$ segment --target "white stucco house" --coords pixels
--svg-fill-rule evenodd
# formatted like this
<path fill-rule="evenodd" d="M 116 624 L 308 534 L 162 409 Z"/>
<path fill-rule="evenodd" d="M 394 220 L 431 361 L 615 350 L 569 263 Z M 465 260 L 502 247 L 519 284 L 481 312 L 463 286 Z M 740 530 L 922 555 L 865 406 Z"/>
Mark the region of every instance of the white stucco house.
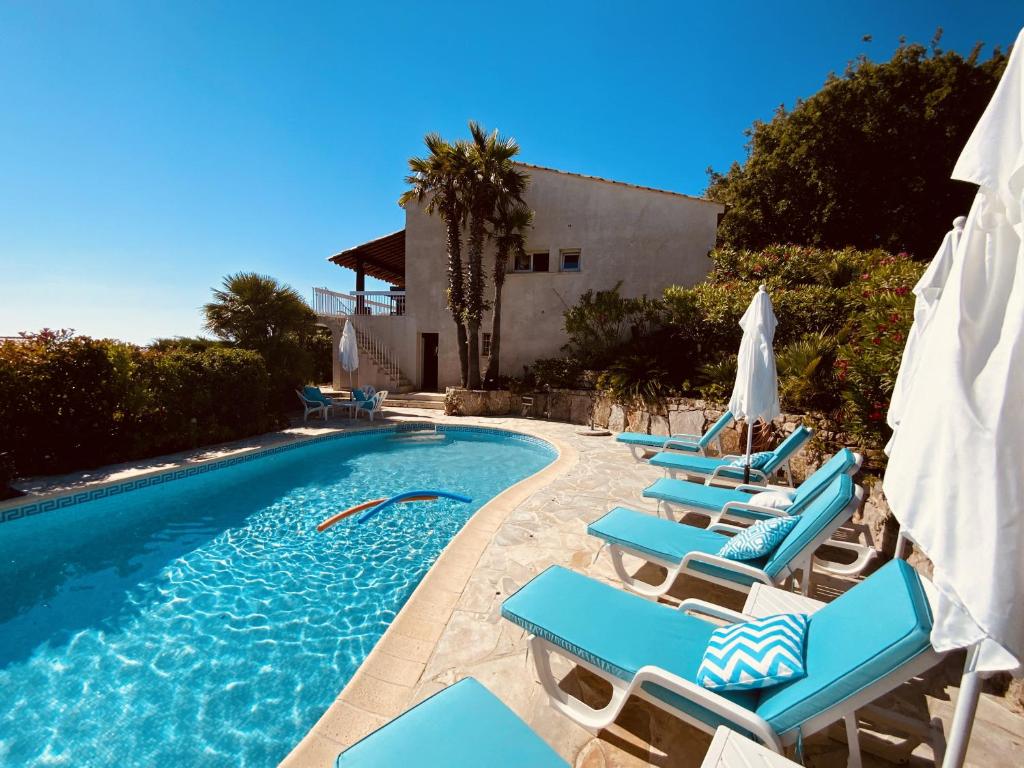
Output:
<path fill-rule="evenodd" d="M 668 285 L 694 285 L 707 275 L 718 222 L 725 209 L 722 204 L 698 197 L 521 163 L 531 180 L 523 198 L 536 215 L 527 237 L 527 256 L 510 265 L 503 292 L 501 374 L 523 376 L 523 368 L 537 359 L 558 356 L 567 340 L 562 315 L 587 289 L 606 290 L 621 282 L 622 296 L 659 296 Z M 444 226 L 440 218 L 428 216 L 420 204 L 408 204 L 404 229 L 334 254 L 329 261 L 356 272 L 356 290 L 349 295 L 315 287 L 314 307 L 319 323 L 332 329 L 334 337 L 334 386 L 348 385 L 338 362 L 338 341 L 345 318 L 351 318 L 357 330 L 361 354 L 359 382 L 394 391 L 439 391 L 459 384 L 459 363 L 455 327 L 446 306 L 447 264 Z M 394 286 L 390 291 L 365 292 L 366 274 Z M 482 334 L 481 349 L 486 355 L 490 334 Z M 493 263 L 493 252 L 487 251 L 484 264 Z M 490 329 L 490 317 L 485 318 L 482 331 Z"/>

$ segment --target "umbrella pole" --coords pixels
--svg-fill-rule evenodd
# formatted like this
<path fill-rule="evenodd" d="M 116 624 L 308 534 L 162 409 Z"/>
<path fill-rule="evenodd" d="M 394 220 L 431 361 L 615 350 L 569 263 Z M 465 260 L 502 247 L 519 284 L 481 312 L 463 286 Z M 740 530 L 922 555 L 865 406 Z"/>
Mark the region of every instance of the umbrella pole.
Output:
<path fill-rule="evenodd" d="M 979 650 L 977 643 L 969 649 L 954 714 L 945 754 L 941 768 L 961 768 L 964 762 L 981 691 L 982 678 L 977 669 Z"/>
<path fill-rule="evenodd" d="M 746 484 L 750 482 L 750 469 L 752 450 L 752 444 L 753 424 L 748 419 L 747 431 L 746 461 L 744 471 L 744 483 Z"/>

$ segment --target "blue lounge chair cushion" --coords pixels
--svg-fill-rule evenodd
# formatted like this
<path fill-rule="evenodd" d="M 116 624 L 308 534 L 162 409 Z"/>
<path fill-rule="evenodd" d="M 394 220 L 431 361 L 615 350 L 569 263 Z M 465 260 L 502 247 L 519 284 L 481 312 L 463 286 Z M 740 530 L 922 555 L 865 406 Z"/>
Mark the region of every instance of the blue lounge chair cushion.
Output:
<path fill-rule="evenodd" d="M 362 389 L 357 388 L 357 389 L 352 390 L 351 396 L 353 400 L 359 401 L 363 401 L 366 399 L 366 395 Z"/>
<path fill-rule="evenodd" d="M 665 605 L 643 599 L 559 566 L 552 566 L 532 580 L 504 602 L 501 613 L 505 618 L 615 677 L 629 681 L 642 666 L 655 665 L 696 684 L 696 673 L 714 625 Z M 725 722 L 717 715 L 656 685 L 648 683 L 643 686 L 648 693 L 691 715 L 716 726 Z M 758 692 L 732 691 L 720 694 L 748 710 L 756 706 Z"/>
<path fill-rule="evenodd" d="M 697 475 L 711 475 L 718 466 L 729 466 L 731 461 L 720 459 L 663 452 L 652 458 L 649 463 L 654 466 L 678 470 Z M 800 424 L 771 454 L 771 458 L 761 470 L 768 474 L 774 472 L 797 451 L 800 446 L 810 437 L 812 430 Z M 732 479 L 743 479 L 743 468 L 730 469 L 720 474 Z"/>
<path fill-rule="evenodd" d="M 758 521 L 738 533 L 727 541 L 718 552 L 720 556 L 733 560 L 746 561 L 765 557 L 774 551 L 799 522 L 799 517 L 778 517 Z"/>
<path fill-rule="evenodd" d="M 675 564 L 679 563 L 687 553 L 695 551 L 715 555 L 729 539 L 722 534 L 691 526 L 677 523 L 623 507 L 617 507 L 587 527 L 588 533 L 608 542 L 659 560 Z M 703 573 L 740 584 L 749 585 L 755 582 L 753 578 L 712 564 L 693 562 L 690 567 Z M 759 558 L 745 563 L 756 567 L 762 567 L 767 558 Z"/>
<path fill-rule="evenodd" d="M 832 481 L 837 476 L 848 472 L 857 463 L 857 456 L 853 451 L 847 448 L 843 448 L 821 466 L 801 483 L 793 495 L 793 502 L 797 509 L 823 491 Z"/>
<path fill-rule="evenodd" d="M 303 387 L 303 392 L 306 399 L 314 402 L 318 402 L 324 405 L 331 405 L 331 401 L 324 395 L 318 387 L 310 386 Z"/>
<path fill-rule="evenodd" d="M 647 498 L 651 498 L 717 512 L 729 501 L 749 501 L 750 494 L 730 488 L 711 486 L 675 479 L 661 478 L 646 488 L 641 495 Z"/>
<path fill-rule="evenodd" d="M 756 711 L 781 735 L 819 713 L 836 705 L 879 680 L 892 674 L 930 648 L 932 616 L 919 576 L 907 562 L 898 559 L 890 562 L 868 578 L 810 616 L 805 653 L 806 676 L 802 679 L 763 691 Z"/>
<path fill-rule="evenodd" d="M 733 414 L 728 409 L 708 430 L 700 439 L 699 443 L 702 448 L 706 448 L 716 437 L 733 419 Z"/>
<path fill-rule="evenodd" d="M 537 766 L 541 768 L 570 768 L 556 753 L 504 704 L 473 678 L 466 678 L 427 699 L 341 753 L 336 760 L 337 768 L 380 768 L 384 766 L 414 766 L 428 768 L 474 768 L 483 764 L 495 768 L 518 768 L 522 766 Z"/>
<path fill-rule="evenodd" d="M 704 687 L 716 691 L 762 689 L 805 676 L 804 645 L 809 617 L 805 614 L 779 614 L 747 622 L 741 622 L 717 628 L 712 634 L 698 671 L 698 681 Z"/>
<path fill-rule="evenodd" d="M 616 441 L 629 445 L 633 445 L 659 449 L 663 448 L 666 442 L 669 438 L 665 436 L 631 432 L 623 432 L 616 436 Z M 684 450 L 697 451 L 697 445 L 689 445 L 681 443 L 675 443 L 672 449 L 679 450 Z"/>
<path fill-rule="evenodd" d="M 843 474 L 833 479 L 827 488 L 806 505 L 798 516 L 791 516 L 798 521 L 779 545 L 774 549 L 764 566 L 766 573 L 774 579 L 779 577 L 810 544 L 825 531 L 835 531 L 854 511 L 847 508 L 855 493 L 855 485 L 853 479 L 848 475 Z"/>

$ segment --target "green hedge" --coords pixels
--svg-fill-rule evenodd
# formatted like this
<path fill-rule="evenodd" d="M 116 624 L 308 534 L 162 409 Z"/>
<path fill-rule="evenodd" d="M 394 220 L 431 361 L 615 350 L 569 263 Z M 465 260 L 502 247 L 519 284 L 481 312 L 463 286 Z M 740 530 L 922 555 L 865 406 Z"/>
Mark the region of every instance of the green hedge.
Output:
<path fill-rule="evenodd" d="M 691 288 L 669 287 L 659 301 L 621 299 L 616 289 L 585 297 L 565 314 L 569 357 L 536 363 L 537 378 L 555 386 L 584 369 L 615 370 L 620 389 L 636 388 L 656 374 L 658 389 L 720 401 L 731 392 L 735 375 L 735 358 L 742 334 L 738 322 L 761 283 L 769 289 L 779 322 L 774 339 L 782 405 L 791 412 L 812 410 L 827 413 L 866 445 L 880 448 L 888 438 L 885 416 L 913 312 L 913 287 L 926 265 L 903 254 L 894 255 L 880 250 L 830 249 L 776 245 L 755 252 L 722 247 L 711 254 L 714 268 L 706 281 Z M 612 318 L 614 333 L 597 334 Z M 640 364 L 645 358 L 658 361 L 654 368 Z M 620 331 L 620 326 L 630 326 L 631 334 Z"/>
<path fill-rule="evenodd" d="M 23 340 L 0 342 L 0 470 L 13 475 L 51 474 L 192 448 L 260 433 L 279 425 L 279 418 L 268 411 L 270 382 L 262 357 L 255 352 L 218 346 L 197 352 L 179 348 L 141 348 L 125 343 L 46 331 Z"/>

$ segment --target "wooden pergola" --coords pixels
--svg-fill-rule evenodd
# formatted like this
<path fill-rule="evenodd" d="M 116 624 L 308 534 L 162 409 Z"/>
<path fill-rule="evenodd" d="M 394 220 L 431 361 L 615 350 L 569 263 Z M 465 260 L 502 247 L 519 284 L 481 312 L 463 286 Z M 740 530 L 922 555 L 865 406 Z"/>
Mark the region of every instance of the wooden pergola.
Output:
<path fill-rule="evenodd" d="M 405 230 L 403 229 L 343 251 L 328 258 L 331 262 L 356 272 L 356 292 L 365 291 L 365 276 L 368 275 L 388 283 L 398 289 L 405 290 Z"/>

